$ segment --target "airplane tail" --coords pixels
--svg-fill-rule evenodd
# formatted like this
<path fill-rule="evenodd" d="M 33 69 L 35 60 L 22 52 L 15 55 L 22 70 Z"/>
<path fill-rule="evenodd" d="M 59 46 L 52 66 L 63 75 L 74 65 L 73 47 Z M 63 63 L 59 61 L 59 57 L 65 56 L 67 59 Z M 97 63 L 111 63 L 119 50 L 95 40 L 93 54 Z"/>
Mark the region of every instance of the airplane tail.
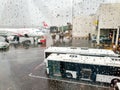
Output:
<path fill-rule="evenodd" d="M 43 25 L 45 28 L 48 27 L 48 24 L 44 21 L 43 20 Z"/>

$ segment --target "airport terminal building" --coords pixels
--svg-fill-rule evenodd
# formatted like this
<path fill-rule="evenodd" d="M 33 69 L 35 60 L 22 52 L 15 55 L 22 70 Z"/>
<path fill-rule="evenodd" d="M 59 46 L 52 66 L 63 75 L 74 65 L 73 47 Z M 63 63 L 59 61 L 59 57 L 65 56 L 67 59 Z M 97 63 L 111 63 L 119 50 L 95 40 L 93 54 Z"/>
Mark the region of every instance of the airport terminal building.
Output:
<path fill-rule="evenodd" d="M 110 32 L 112 32 L 114 37 L 113 38 L 112 42 L 116 41 L 114 39 L 116 38 L 117 40 L 117 37 L 120 37 L 116 34 L 120 31 L 117 30 L 119 30 L 120 22 L 120 3 L 110 3 L 108 4 L 101 4 L 98 9 L 95 15 L 83 16 L 78 16 L 73 18 L 73 37 L 88 37 L 89 33 L 92 35 L 90 36 L 95 35 L 99 37 L 101 35 L 107 35 L 105 36 L 109 35 Z M 99 42 L 98 43 L 99 45 Z"/>

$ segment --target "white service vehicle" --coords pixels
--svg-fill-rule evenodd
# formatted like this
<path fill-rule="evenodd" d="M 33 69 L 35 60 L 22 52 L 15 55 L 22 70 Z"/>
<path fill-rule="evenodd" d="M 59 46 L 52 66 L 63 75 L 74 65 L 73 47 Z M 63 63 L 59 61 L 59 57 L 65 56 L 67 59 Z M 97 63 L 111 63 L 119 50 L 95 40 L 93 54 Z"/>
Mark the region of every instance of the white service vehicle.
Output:
<path fill-rule="evenodd" d="M 7 41 L 6 42 L 4 37 L 0 37 L 0 49 L 5 49 L 9 48 L 9 43 Z"/>
<path fill-rule="evenodd" d="M 51 77 L 61 78 L 72 79 L 79 81 L 80 80 L 100 85 L 110 85 L 114 87 L 116 83 L 117 82 L 115 81 L 120 82 L 120 59 L 119 57 L 111 56 L 92 56 L 86 55 L 70 54 L 62 54 L 52 53 L 54 54 L 50 54 L 46 59 L 46 67 L 48 76 Z"/>

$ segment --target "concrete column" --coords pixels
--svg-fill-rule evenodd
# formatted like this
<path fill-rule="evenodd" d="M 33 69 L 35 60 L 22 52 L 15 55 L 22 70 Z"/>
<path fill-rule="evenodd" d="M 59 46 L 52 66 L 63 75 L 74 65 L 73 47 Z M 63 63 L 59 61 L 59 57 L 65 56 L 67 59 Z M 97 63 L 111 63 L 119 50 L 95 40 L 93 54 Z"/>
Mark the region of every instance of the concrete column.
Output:
<path fill-rule="evenodd" d="M 100 43 L 99 41 L 100 37 L 100 29 L 98 28 L 97 40 L 97 45 L 101 44 Z"/>
<path fill-rule="evenodd" d="M 115 38 L 115 30 L 113 30 L 113 32 L 112 43 L 113 45 Z"/>
<path fill-rule="evenodd" d="M 116 37 L 116 42 L 115 44 L 117 47 L 118 43 L 119 33 L 119 29 L 120 27 L 118 27 Z"/>

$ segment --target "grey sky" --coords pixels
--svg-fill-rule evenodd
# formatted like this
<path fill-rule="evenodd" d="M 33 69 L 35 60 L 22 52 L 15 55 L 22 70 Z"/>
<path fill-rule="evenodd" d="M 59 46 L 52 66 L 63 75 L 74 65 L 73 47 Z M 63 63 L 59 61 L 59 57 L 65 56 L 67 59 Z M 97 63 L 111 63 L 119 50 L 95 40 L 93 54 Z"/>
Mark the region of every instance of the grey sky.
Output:
<path fill-rule="evenodd" d="M 48 14 L 47 15 L 47 16 L 49 15 L 51 19 L 49 19 L 51 24 L 56 25 L 64 25 L 68 22 L 72 22 L 72 16 L 75 15 L 73 16 L 86 15 L 95 14 L 98 8 L 101 3 L 116 3 L 120 2 L 120 0 L 45 0 L 41 0 L 41 1 L 35 0 L 36 5 L 40 7 L 39 5 L 41 2 L 42 1 L 43 5 L 44 5 L 44 9 L 42 10 L 45 10 L 49 11 L 45 13 L 45 11 L 44 12 L 44 15 Z M 43 8 L 42 6 L 41 8 Z"/>
<path fill-rule="evenodd" d="M 49 26 L 52 25 L 58 25 L 56 26 L 66 25 L 67 22 L 72 22 L 72 16 L 86 15 L 95 14 L 96 11 L 101 3 L 119 3 L 120 1 L 120 0 L 1 0 L 0 7 L 0 26 L 3 27 L 35 27 L 42 26 L 42 22 L 45 21 Z"/>

